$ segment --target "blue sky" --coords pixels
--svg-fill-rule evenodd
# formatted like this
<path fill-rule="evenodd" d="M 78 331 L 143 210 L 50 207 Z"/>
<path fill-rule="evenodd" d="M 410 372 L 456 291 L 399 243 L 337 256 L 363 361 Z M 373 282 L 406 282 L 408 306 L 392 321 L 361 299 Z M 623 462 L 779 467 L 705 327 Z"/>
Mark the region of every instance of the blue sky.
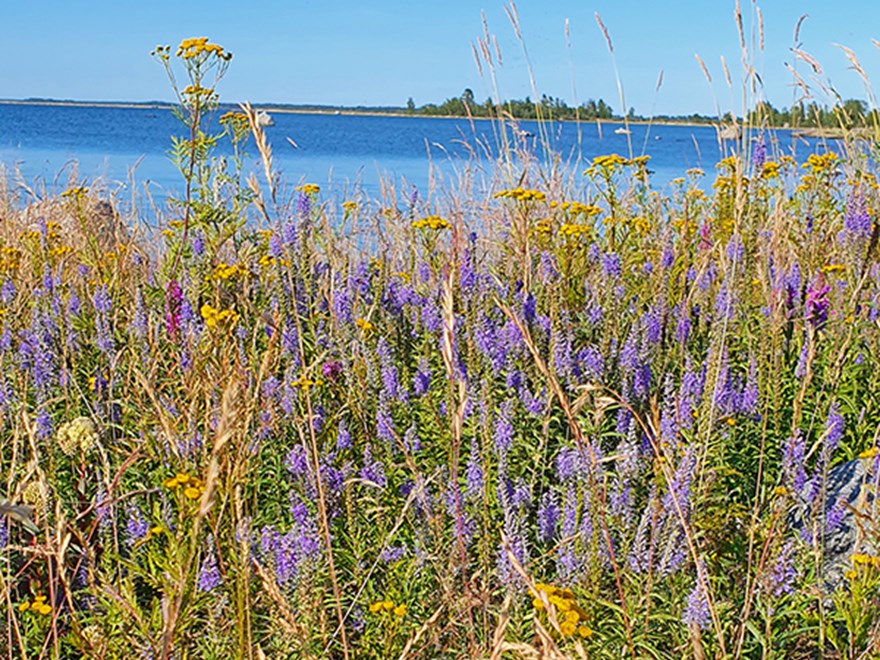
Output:
<path fill-rule="evenodd" d="M 146 100 L 171 98 L 162 68 L 148 56 L 157 43 L 174 45 L 187 36 L 207 36 L 235 54 L 219 92 L 224 100 L 352 105 L 403 105 L 410 96 L 419 105 L 456 96 L 469 86 L 479 101 L 493 95 L 493 85 L 486 69 L 480 76 L 471 47 L 482 33 L 481 12 L 485 12 L 490 33 L 497 38 L 503 61 L 496 69 L 497 88 L 502 98 L 519 98 L 533 94 L 523 42 L 540 92 L 572 101 L 603 98 L 618 112 L 621 106 L 611 58 L 594 16 L 598 11 L 610 32 L 627 105 L 642 114 L 741 112 L 743 70 L 732 0 L 678 0 L 674 2 L 611 0 L 520 0 L 517 4 L 523 39 L 519 42 L 500 0 L 373 0 L 369 2 L 314 0 L 252 0 L 245 2 L 90 0 L 89 4 L 64 0 L 35 0 L 4 3 L 0 34 L 0 98 L 50 97 L 83 100 Z M 754 64 L 764 83 L 759 94 L 777 106 L 789 106 L 793 100 L 792 76 L 783 63 L 788 62 L 809 82 L 812 71 L 792 54 L 794 28 L 801 14 L 809 14 L 800 31 L 801 47 L 823 64 L 822 82 L 830 81 L 843 97 L 865 97 L 864 86 L 834 42 L 853 48 L 865 70 L 880 82 L 880 50 L 870 40 L 880 40 L 880 3 L 874 1 L 770 0 L 763 6 L 744 0 L 742 8 L 748 40 L 752 38 L 757 5 L 764 14 L 765 50 L 755 55 Z M 700 54 L 714 80 L 710 87 L 693 55 Z M 734 85 L 728 88 L 719 57 L 726 57 Z M 566 18 L 570 26 L 570 49 L 565 34 Z M 664 85 L 654 94 L 661 69 Z"/>

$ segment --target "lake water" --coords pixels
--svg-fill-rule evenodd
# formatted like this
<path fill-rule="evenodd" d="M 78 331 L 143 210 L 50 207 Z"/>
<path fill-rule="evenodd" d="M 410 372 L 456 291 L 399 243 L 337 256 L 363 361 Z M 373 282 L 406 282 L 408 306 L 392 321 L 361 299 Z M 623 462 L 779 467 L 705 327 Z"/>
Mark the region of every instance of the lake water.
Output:
<path fill-rule="evenodd" d="M 448 180 L 467 166 L 471 151 L 497 153 L 499 125 L 488 121 L 441 118 L 274 113 L 275 125 L 266 129 L 278 169 L 289 183 L 304 181 L 319 183 L 326 192 L 343 195 L 358 187 L 373 198 L 380 194 L 382 180 L 423 190 L 429 185 L 430 165 Z M 0 104 L 0 162 L 8 171 L 17 166 L 27 183 L 43 182 L 51 193 L 66 189 L 71 163 L 77 162 L 80 182 L 90 183 L 97 176 L 124 198 L 132 180 L 141 191 L 146 185 L 157 200 L 182 189 L 182 179 L 169 158 L 170 136 L 183 134 L 181 125 L 168 109 L 52 106 Z M 663 186 L 692 167 L 701 167 L 711 176 L 722 152 L 714 127 L 632 125 L 630 137 L 634 155 L 650 154 L 653 186 Z M 615 125 L 520 122 L 518 130 L 525 146 L 543 154 L 544 141 L 580 172 L 594 156 L 611 153 L 629 154 L 627 135 L 614 134 Z M 815 150 L 816 142 L 793 137 L 790 131 L 770 132 L 771 151 L 793 154 L 800 161 Z M 217 153 L 229 155 L 224 139 Z M 248 151 L 257 156 L 251 140 Z"/>

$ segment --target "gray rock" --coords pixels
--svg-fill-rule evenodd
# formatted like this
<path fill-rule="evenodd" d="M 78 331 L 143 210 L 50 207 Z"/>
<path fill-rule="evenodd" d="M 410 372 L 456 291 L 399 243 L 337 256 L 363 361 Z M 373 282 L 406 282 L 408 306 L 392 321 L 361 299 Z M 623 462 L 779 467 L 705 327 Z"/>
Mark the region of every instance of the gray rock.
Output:
<path fill-rule="evenodd" d="M 801 537 L 811 544 L 814 533 L 818 538 L 822 552 L 822 580 L 826 592 L 830 592 L 842 583 L 846 572 L 852 565 L 852 555 L 859 553 L 876 555 L 880 546 L 877 531 L 877 494 L 880 472 L 876 459 L 855 459 L 834 467 L 828 471 L 823 485 L 821 475 L 808 482 L 796 498 L 798 504 L 788 519 L 792 528 L 799 532 Z"/>

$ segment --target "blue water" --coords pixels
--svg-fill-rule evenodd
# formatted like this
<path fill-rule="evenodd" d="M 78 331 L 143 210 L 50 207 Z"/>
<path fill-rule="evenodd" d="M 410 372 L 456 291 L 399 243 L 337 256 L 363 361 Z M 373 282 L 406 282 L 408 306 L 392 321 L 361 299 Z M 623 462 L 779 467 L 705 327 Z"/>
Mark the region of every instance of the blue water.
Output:
<path fill-rule="evenodd" d="M 431 169 L 450 183 L 469 165 L 469 153 L 498 154 L 498 124 L 479 120 L 412 117 L 274 113 L 275 125 L 266 129 L 273 150 L 276 168 L 291 185 L 308 180 L 343 195 L 359 188 L 372 197 L 380 196 L 383 180 L 408 190 L 412 185 L 423 191 L 431 184 Z M 66 189 L 73 162 L 77 164 L 79 181 L 90 184 L 98 177 L 110 189 L 124 196 L 133 185 L 141 192 L 147 188 L 156 200 L 182 191 L 182 179 L 169 157 L 170 136 L 183 134 L 182 126 L 169 109 L 6 105 L 0 104 L 0 162 L 9 173 L 16 166 L 27 183 L 43 185 L 51 192 Z M 630 137 L 634 155 L 645 153 L 651 156 L 652 185 L 660 188 L 692 167 L 702 168 L 711 176 L 717 162 L 733 144 L 720 145 L 714 127 L 632 125 Z M 521 122 L 516 130 L 522 145 L 544 158 L 546 143 L 579 173 L 594 156 L 611 153 L 630 154 L 627 136 L 613 133 L 616 125 L 568 122 L 539 125 L 534 122 Z M 793 137 L 789 131 L 780 130 L 769 133 L 770 152 L 789 153 L 802 160 L 816 149 L 816 142 Z M 252 141 L 247 149 L 253 156 L 250 167 L 261 173 Z M 222 156 L 231 153 L 224 140 L 216 153 Z M 476 170 L 491 171 L 491 165 L 485 159 Z"/>

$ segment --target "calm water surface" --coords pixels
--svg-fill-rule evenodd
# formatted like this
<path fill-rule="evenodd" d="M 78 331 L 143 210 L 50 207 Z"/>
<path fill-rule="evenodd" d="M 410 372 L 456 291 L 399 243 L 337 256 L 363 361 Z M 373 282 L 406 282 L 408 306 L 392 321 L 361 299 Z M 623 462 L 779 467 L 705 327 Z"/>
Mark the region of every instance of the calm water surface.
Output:
<path fill-rule="evenodd" d="M 275 125 L 267 128 L 278 171 L 293 185 L 303 180 L 320 184 L 326 192 L 346 195 L 359 188 L 374 198 L 380 194 L 382 180 L 423 190 L 429 185 L 431 167 L 448 182 L 467 167 L 470 153 L 497 153 L 499 127 L 493 122 L 438 118 L 275 113 Z M 17 166 L 27 183 L 43 182 L 51 192 L 66 189 L 72 163 L 77 162 L 80 181 L 90 182 L 97 176 L 124 197 L 133 183 L 142 191 L 145 185 L 157 199 L 182 191 L 181 178 L 168 156 L 171 135 L 182 135 L 181 125 L 169 109 L 0 105 L 0 162 L 8 171 Z M 710 177 L 727 143 L 720 147 L 714 127 L 636 125 L 631 127 L 632 154 L 650 154 L 653 186 L 663 186 L 692 167 L 701 167 Z M 593 156 L 615 153 L 629 154 L 627 135 L 614 134 L 615 125 L 577 124 L 570 122 L 539 125 L 534 122 L 520 122 L 518 131 L 526 146 L 543 155 L 542 134 L 553 149 L 580 172 Z M 815 142 L 793 137 L 790 132 L 781 130 L 770 133 L 771 148 L 803 160 L 816 149 Z M 227 156 L 231 153 L 223 141 L 217 153 Z M 492 167 L 484 160 L 477 170 L 490 171 Z M 248 150 L 256 156 L 252 141 Z"/>

